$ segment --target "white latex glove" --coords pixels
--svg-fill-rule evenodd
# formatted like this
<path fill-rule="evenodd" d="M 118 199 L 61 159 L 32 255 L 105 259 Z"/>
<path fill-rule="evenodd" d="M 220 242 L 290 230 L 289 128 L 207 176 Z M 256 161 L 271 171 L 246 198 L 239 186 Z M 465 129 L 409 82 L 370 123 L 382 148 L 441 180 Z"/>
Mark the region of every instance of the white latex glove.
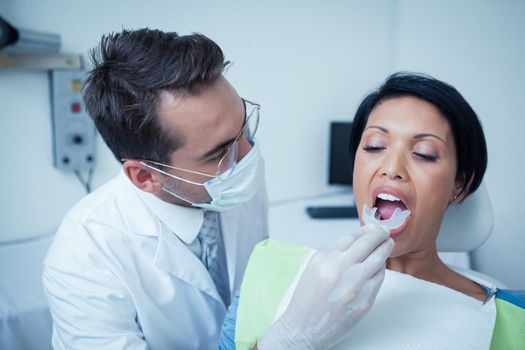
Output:
<path fill-rule="evenodd" d="M 259 350 L 295 349 L 327 349 L 343 339 L 370 309 L 384 278 L 386 260 L 394 246 L 393 240 L 389 236 L 388 230 L 374 225 L 363 226 L 356 234 L 343 236 L 329 248 L 320 251 L 313 255 L 300 278 L 292 298 L 286 310 L 259 341 L 257 346 Z"/>

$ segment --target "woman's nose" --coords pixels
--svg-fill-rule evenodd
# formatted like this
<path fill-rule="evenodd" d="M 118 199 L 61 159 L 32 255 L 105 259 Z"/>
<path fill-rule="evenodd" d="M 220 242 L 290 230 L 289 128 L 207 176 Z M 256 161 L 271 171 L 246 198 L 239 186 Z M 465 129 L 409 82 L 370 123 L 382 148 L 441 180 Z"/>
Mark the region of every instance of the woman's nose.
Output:
<path fill-rule="evenodd" d="M 397 154 L 393 153 L 395 154 L 390 154 L 386 157 L 381 170 L 381 176 L 387 177 L 391 180 L 400 180 L 402 181 L 407 180 L 408 176 L 404 162 L 404 158 L 402 154 Z"/>

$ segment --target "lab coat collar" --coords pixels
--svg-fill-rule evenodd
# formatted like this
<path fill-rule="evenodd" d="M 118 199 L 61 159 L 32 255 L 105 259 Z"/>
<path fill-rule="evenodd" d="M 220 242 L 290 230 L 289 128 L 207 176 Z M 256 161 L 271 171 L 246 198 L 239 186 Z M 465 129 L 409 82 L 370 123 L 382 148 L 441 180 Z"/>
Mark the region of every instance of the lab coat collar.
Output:
<path fill-rule="evenodd" d="M 122 170 L 118 179 L 122 200 L 118 202 L 120 207 L 131 207 L 126 212 L 134 212 L 138 214 L 125 217 L 131 232 L 142 235 L 158 237 L 159 243 L 154 261 L 157 266 L 185 281 L 196 286 L 200 289 L 213 296 L 218 300 L 222 300 L 218 295 L 210 276 L 202 263 L 182 242 L 189 244 L 197 237 L 203 222 L 203 209 L 182 207 L 165 202 L 150 194 L 136 188 Z M 226 252 L 230 291 L 236 288 L 238 240 L 245 238 L 238 235 L 239 228 L 235 225 L 240 225 L 242 217 L 247 217 L 252 213 L 244 206 L 221 213 L 221 225 Z M 159 222 L 146 215 L 142 215 L 136 210 L 138 206 L 144 206 L 152 212 L 164 225 L 159 226 Z M 188 266 L 199 266 L 197 271 L 188 268 Z M 174 247 L 178 247 L 177 251 L 170 251 Z"/>
<path fill-rule="evenodd" d="M 204 265 L 186 245 L 190 243 L 197 237 L 203 222 L 203 209 L 187 208 L 165 202 L 154 196 L 136 188 L 122 171 L 118 179 L 120 189 L 119 192 L 121 199 L 118 206 L 129 208 L 123 211 L 137 214 L 127 216 L 126 221 L 131 232 L 142 235 L 154 236 L 159 240 L 153 261 L 156 266 L 202 291 L 218 301 L 223 307 L 224 304 L 216 289 L 215 285 Z M 146 215 L 140 210 L 149 210 L 154 215 Z M 231 257 L 228 261 L 229 274 L 231 261 Z"/>
<path fill-rule="evenodd" d="M 189 244 L 195 240 L 202 226 L 204 217 L 202 209 L 181 206 L 163 201 L 154 195 L 135 188 L 135 190 L 139 196 L 156 217 L 163 223 L 178 237 L 185 243 Z"/>

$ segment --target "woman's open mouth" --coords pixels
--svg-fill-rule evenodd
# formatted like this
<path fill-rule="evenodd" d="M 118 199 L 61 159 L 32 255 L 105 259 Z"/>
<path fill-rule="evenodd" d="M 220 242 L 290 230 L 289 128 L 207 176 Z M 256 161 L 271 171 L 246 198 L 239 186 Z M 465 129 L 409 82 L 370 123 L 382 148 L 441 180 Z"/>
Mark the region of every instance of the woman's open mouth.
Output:
<path fill-rule="evenodd" d="M 391 218 L 396 208 L 398 208 L 402 211 L 407 209 L 407 207 L 401 199 L 391 194 L 381 192 L 377 194 L 375 204 L 374 202 L 374 207 L 377 207 L 378 209 L 376 213 L 376 219 L 381 220 L 386 220 Z"/>
<path fill-rule="evenodd" d="M 395 237 L 401 233 L 407 225 L 409 216 L 411 212 L 408 208 L 407 203 L 403 196 L 399 193 L 392 193 L 397 191 L 390 189 L 383 188 L 376 190 L 374 198 L 374 206 L 372 210 L 365 205 L 363 209 L 363 221 L 367 224 L 383 225 L 389 228 L 391 237 Z"/>

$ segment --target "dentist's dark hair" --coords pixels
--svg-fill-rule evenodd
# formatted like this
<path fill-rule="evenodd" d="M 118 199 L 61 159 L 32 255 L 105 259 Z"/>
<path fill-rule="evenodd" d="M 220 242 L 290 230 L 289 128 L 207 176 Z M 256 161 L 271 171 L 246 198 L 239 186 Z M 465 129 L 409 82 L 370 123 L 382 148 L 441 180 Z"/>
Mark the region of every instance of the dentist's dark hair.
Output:
<path fill-rule="evenodd" d="M 179 135 L 170 135 L 162 128 L 158 112 L 161 95 L 165 92 L 181 93 L 195 95 L 214 82 L 221 76 L 226 65 L 223 53 L 219 46 L 206 36 L 199 34 L 180 36 L 176 33 L 145 28 L 131 31 L 125 30 L 103 36 L 99 45 L 89 52 L 94 66 L 90 72 L 83 90 L 86 107 L 100 134 L 116 158 L 120 161 L 124 158 L 152 160 L 168 164 L 170 154 L 184 143 Z"/>
<path fill-rule="evenodd" d="M 400 72 L 390 75 L 379 88 L 366 96 L 357 109 L 353 122 L 350 145 L 351 163 L 355 162 L 355 156 L 370 114 L 377 105 L 386 100 L 403 96 L 414 96 L 430 103 L 436 107 L 448 122 L 456 145 L 457 165 L 456 179 L 464 180 L 464 185 L 460 194 L 468 195 L 476 190 L 481 183 L 487 166 L 487 149 L 483 129 L 476 113 L 464 98 L 453 86 L 425 74 L 405 72 Z"/>

